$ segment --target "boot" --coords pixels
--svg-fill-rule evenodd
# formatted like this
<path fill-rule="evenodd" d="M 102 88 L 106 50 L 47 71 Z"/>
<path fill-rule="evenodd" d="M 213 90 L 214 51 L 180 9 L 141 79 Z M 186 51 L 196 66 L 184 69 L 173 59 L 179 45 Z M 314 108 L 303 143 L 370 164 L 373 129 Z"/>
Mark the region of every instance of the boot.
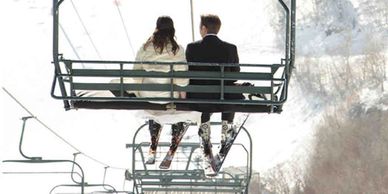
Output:
<path fill-rule="evenodd" d="M 235 128 L 236 128 L 233 123 L 229 123 L 228 121 L 222 121 L 221 141 L 220 150 L 217 156 L 220 160 L 224 158 L 227 150 L 225 149 L 227 145 L 232 143 L 236 133 Z"/>
<path fill-rule="evenodd" d="M 210 126 L 210 122 L 205 122 L 200 125 L 199 131 L 198 133 L 200 137 L 201 146 L 203 154 L 203 168 L 206 176 L 214 176 L 218 173 L 215 172 L 215 167 L 216 167 L 212 151 L 212 145 L 210 139 L 210 133 L 211 135 Z"/>
<path fill-rule="evenodd" d="M 210 127 L 210 122 L 204 122 L 206 123 L 201 123 L 198 133 L 198 134 L 201 138 L 201 140 L 208 141 L 210 141 L 210 132 L 211 134 Z"/>
<path fill-rule="evenodd" d="M 153 120 L 150 120 L 149 123 L 149 128 L 151 139 L 151 144 L 149 150 L 148 157 L 146 163 L 147 164 L 154 164 L 155 162 L 156 151 L 159 140 L 159 139 L 161 132 L 162 126 L 158 123 Z"/>
<path fill-rule="evenodd" d="M 172 137 L 171 141 L 170 150 L 172 150 L 176 149 L 176 148 L 178 144 L 178 139 L 184 128 L 184 122 L 179 122 L 177 123 L 172 125 Z"/>

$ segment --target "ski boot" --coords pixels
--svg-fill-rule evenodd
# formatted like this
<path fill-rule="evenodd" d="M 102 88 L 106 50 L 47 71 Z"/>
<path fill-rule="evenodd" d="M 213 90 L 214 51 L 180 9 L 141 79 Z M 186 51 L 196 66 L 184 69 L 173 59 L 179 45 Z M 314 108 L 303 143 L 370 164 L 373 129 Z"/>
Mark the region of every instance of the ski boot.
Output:
<path fill-rule="evenodd" d="M 159 167 L 161 169 L 167 169 L 169 168 L 174 157 L 176 151 L 188 127 L 182 122 L 178 122 L 180 123 L 173 124 L 172 127 L 172 135 L 171 142 L 169 150 L 161 163 Z"/>
<path fill-rule="evenodd" d="M 155 163 L 157 144 L 158 146 L 159 139 L 161 132 L 162 126 L 158 123 L 153 120 L 150 120 L 149 123 L 149 128 L 151 139 L 151 144 L 149 149 L 148 156 L 146 163 L 147 164 L 153 164 Z"/>
<path fill-rule="evenodd" d="M 200 125 L 200 128 L 198 133 L 200 137 L 202 152 L 203 150 L 203 168 L 206 176 L 211 177 L 215 176 L 217 175 L 216 170 L 216 166 L 212 151 L 212 145 L 210 139 L 210 122 L 205 122 Z"/>

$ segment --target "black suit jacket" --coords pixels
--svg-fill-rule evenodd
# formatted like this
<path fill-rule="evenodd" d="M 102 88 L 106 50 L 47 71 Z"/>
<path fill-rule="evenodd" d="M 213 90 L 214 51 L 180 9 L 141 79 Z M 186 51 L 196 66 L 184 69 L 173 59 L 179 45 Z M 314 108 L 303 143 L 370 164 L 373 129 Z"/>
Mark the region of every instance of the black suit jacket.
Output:
<path fill-rule="evenodd" d="M 213 35 L 208 35 L 201 40 L 188 44 L 186 50 L 186 58 L 187 62 L 217 63 L 239 63 L 239 60 L 236 46 L 232 44 L 220 40 L 217 36 Z M 206 99 L 220 99 L 220 93 L 188 93 L 187 98 Z M 203 66 L 191 65 L 189 67 L 189 71 L 221 71 L 221 68 L 218 66 Z M 221 82 L 218 80 L 202 80 L 190 79 L 190 85 L 221 85 Z M 225 94 L 224 97 L 226 99 L 242 99 L 244 95 L 240 94 Z M 235 66 L 233 67 L 225 67 L 224 71 L 229 72 L 240 72 L 240 66 Z M 223 85 L 234 85 L 235 80 L 225 80 Z"/>

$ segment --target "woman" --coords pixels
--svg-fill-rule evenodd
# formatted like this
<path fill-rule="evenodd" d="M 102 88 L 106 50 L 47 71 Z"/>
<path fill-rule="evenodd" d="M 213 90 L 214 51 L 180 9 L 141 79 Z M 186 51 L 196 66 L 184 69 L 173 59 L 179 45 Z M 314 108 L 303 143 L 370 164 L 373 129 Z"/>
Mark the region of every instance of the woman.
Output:
<path fill-rule="evenodd" d="M 157 19 L 156 28 L 153 34 L 142 46 L 137 53 L 136 57 L 136 61 L 147 61 L 170 62 L 186 62 L 184 48 L 176 43 L 175 38 L 175 32 L 174 25 L 172 19 L 168 16 L 162 16 Z M 170 66 L 166 65 L 134 64 L 134 69 L 136 70 L 155 71 L 160 72 L 170 72 Z M 155 92 L 145 91 L 138 91 L 135 96 L 142 97 L 170 97 L 170 92 L 168 91 Z M 146 83 L 169 84 L 171 79 L 162 78 L 135 78 L 135 83 Z M 188 85 L 189 81 L 188 79 L 174 79 L 173 81 L 175 85 L 184 86 Z M 188 65 L 174 65 L 173 70 L 176 71 L 188 71 Z M 184 92 L 174 92 L 174 98 L 186 98 L 186 93 Z"/>
<path fill-rule="evenodd" d="M 184 48 L 176 43 L 175 36 L 175 31 L 173 21 L 169 16 L 162 16 L 157 19 L 156 28 L 152 35 L 142 46 L 137 53 L 136 57 L 136 61 L 147 61 L 170 62 L 186 62 Z M 146 164 L 154 164 L 156 151 L 157 146 L 162 127 L 160 120 L 163 115 L 166 116 L 166 112 L 158 111 L 147 111 L 148 115 L 147 116 L 150 120 L 149 125 L 149 129 L 151 137 L 151 143 L 149 151 L 149 155 Z M 168 65 L 134 64 L 134 69 L 139 70 L 163 72 L 170 72 L 170 66 Z M 180 119 L 175 118 L 176 123 L 172 125 L 172 137 L 170 149 L 177 146 L 176 136 L 183 132 L 185 127 L 189 127 L 180 121 L 176 121 Z M 170 97 L 171 93 L 168 91 L 137 91 L 135 93 L 137 97 Z M 172 81 L 168 78 L 134 78 L 135 83 L 169 84 Z M 189 79 L 173 79 L 174 84 L 180 86 L 185 86 L 189 84 Z M 173 65 L 173 71 L 188 71 L 188 66 L 186 65 Z M 173 98 L 186 98 L 186 92 L 173 92 Z M 164 103 L 162 102 L 152 102 L 155 103 Z"/>

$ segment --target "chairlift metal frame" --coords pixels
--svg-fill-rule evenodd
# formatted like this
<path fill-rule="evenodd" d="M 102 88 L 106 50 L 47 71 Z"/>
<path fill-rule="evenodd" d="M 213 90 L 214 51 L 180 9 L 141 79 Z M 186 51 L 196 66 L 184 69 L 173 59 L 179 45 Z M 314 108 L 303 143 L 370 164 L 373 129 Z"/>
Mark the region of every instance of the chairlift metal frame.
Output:
<path fill-rule="evenodd" d="M 247 129 L 242 125 L 241 130 L 248 136 L 248 141 L 243 143 L 235 143 L 233 147 L 246 154 L 245 164 L 243 164 L 245 173 L 239 174 L 233 174 L 224 170 L 220 171 L 217 177 L 210 178 L 206 177 L 203 170 L 199 167 L 194 167 L 197 162 L 193 156 L 194 152 L 200 149 L 199 143 L 182 142 L 179 146 L 176 155 L 181 154 L 185 154 L 181 158 L 175 157 L 173 163 L 181 167 L 178 168 L 170 167 L 171 169 L 167 170 L 161 169 L 155 169 L 155 165 L 145 165 L 147 150 L 148 152 L 149 142 L 137 142 L 139 132 L 148 126 L 148 121 L 137 129 L 134 136 L 131 144 L 125 146 L 132 151 L 132 167 L 131 171 L 126 171 L 126 180 L 133 182 L 133 193 L 140 194 L 148 192 L 183 192 L 196 193 L 200 192 L 211 193 L 234 193 L 247 194 L 252 173 L 252 139 Z M 158 145 L 158 155 L 166 154 L 170 143 L 161 141 Z M 212 122 L 211 126 L 222 125 L 218 122 Z M 157 159 L 156 165 L 159 163 Z"/>
<path fill-rule="evenodd" d="M 241 112 L 265 112 L 270 113 L 274 112 L 279 113 L 282 111 L 282 105 L 286 102 L 288 93 L 288 87 L 294 65 L 295 55 L 295 18 L 296 0 L 292 0 L 289 8 L 283 0 L 278 0 L 284 11 L 286 23 L 286 34 L 285 55 L 279 64 L 234 64 L 186 63 L 169 63 L 142 61 L 114 61 L 92 60 L 80 60 L 66 59 L 59 51 L 59 14 L 60 6 L 65 0 L 53 0 L 53 62 L 55 69 L 51 93 L 52 98 L 63 100 L 65 110 L 81 108 L 94 109 L 139 109 L 162 110 L 173 109 L 187 111 L 193 110 L 192 104 L 216 104 L 219 106 L 209 112 L 222 112 L 226 111 Z M 172 83 L 163 85 L 149 84 L 133 84 L 125 83 L 124 79 L 130 77 L 168 78 L 170 79 L 179 78 L 213 79 L 222 81 L 220 86 L 191 86 L 181 87 L 177 86 Z M 215 91 L 220 93 L 220 99 L 213 100 L 201 99 L 178 99 L 172 97 L 173 91 L 200 92 Z M 221 72 L 195 72 L 191 71 L 183 72 L 173 72 L 173 65 L 177 64 L 211 66 L 215 65 L 221 67 Z M 169 98 L 153 98 L 125 97 L 126 90 L 169 91 L 171 95 Z M 166 65 L 170 66 L 171 71 L 166 73 L 141 71 L 128 69 L 128 65 L 138 64 L 136 63 L 149 64 Z M 271 84 L 268 86 L 224 86 L 223 81 L 228 79 L 265 81 Z M 249 100 L 232 100 L 224 99 L 224 93 L 238 93 L 267 95 L 269 98 Z M 121 96 L 108 97 L 92 96 L 86 97 L 77 95 L 78 90 L 118 91 Z M 241 67 L 255 67 L 268 68 L 270 72 L 242 72 L 238 73 L 228 72 L 223 72 L 224 68 L 233 65 L 238 65 Z M 79 78 L 102 78 L 113 77 L 119 79 L 119 83 L 89 83 L 75 81 Z M 88 64 L 98 68 L 102 65 L 108 65 L 116 69 L 98 69 L 76 68 L 77 64 Z M 168 102 L 167 104 L 162 104 L 148 103 L 151 101 Z M 192 12 L 192 1 L 190 1 L 191 11 Z M 193 21 L 193 12 L 190 19 Z"/>
<path fill-rule="evenodd" d="M 55 190 L 61 187 L 65 187 L 80 188 L 80 193 L 83 194 L 85 193 L 85 188 L 96 187 L 101 187 L 104 189 L 103 193 L 128 193 L 130 192 L 116 190 L 113 186 L 104 182 L 100 184 L 90 184 L 85 181 L 85 174 L 83 169 L 80 164 L 76 162 L 76 156 L 80 153 L 73 153 L 74 157 L 73 160 L 65 159 L 43 159 L 43 157 L 32 157 L 25 154 L 22 148 L 23 141 L 24 137 L 24 133 L 26 128 L 26 124 L 29 119 L 34 119 L 34 116 L 26 116 L 21 119 L 23 123 L 19 143 L 19 153 L 24 159 L 3 160 L 2 163 L 14 163 L 37 164 L 44 164 L 71 163 L 72 167 L 71 171 L 65 172 L 9 172 L 6 174 L 70 174 L 71 181 L 75 184 L 60 184 L 55 186 L 50 190 L 50 194 Z M 73 175 L 78 175 L 82 181 L 76 181 Z M 106 174 L 104 172 L 104 181 Z M 78 168 L 78 173 L 75 167 Z"/>

